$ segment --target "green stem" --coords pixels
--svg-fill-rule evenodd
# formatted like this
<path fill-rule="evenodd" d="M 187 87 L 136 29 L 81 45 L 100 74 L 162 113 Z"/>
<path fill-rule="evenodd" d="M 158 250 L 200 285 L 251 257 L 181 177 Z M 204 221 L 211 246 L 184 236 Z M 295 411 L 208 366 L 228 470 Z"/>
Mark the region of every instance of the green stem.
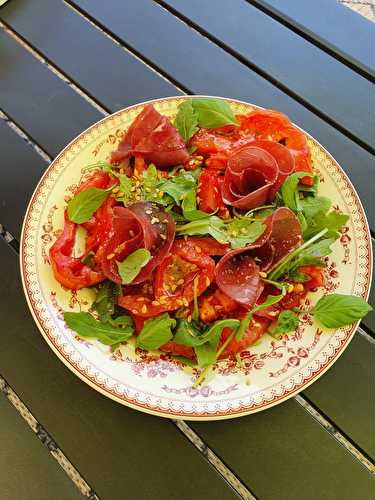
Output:
<path fill-rule="evenodd" d="M 318 233 L 310 239 L 284 257 L 277 267 L 269 274 L 269 279 L 274 280 L 278 279 L 284 273 L 288 263 L 305 249 L 317 240 L 321 238 L 324 234 L 328 232 L 328 228 L 325 228 Z"/>
<path fill-rule="evenodd" d="M 192 315 L 192 320 L 194 321 L 198 321 L 199 317 L 198 295 L 198 290 L 199 276 L 196 276 L 194 279 L 193 284 L 193 288 L 194 298 L 193 303 L 194 305 Z"/>

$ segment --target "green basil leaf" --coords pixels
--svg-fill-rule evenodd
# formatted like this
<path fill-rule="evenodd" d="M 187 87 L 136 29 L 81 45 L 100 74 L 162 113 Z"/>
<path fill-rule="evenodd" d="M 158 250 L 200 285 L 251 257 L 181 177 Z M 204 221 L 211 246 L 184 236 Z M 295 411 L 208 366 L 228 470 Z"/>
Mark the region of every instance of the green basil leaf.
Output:
<path fill-rule="evenodd" d="M 139 273 L 142 268 L 149 262 L 151 258 L 151 253 L 146 249 L 142 248 L 135 251 L 129 255 L 121 262 L 117 262 L 118 270 L 123 284 L 130 284 Z"/>
<path fill-rule="evenodd" d="M 220 338 L 223 329 L 227 327 L 230 328 L 238 328 L 240 321 L 236 319 L 225 319 L 217 321 L 210 326 L 206 331 L 202 333 L 190 323 L 186 321 L 181 321 L 178 326 L 176 333 L 173 339 L 176 343 L 192 347 L 196 347 L 212 341 L 216 342 L 217 337 Z"/>
<path fill-rule="evenodd" d="M 244 218 L 240 219 L 236 218 L 225 226 L 228 234 L 228 239 L 232 249 L 242 248 L 255 241 L 262 235 L 266 227 L 266 226 L 259 221 L 251 221 Z"/>
<path fill-rule="evenodd" d="M 147 350 L 153 350 L 157 349 L 173 338 L 171 329 L 175 327 L 176 321 L 170 317 L 168 313 L 164 313 L 156 317 L 146 320 L 142 330 L 141 331 L 136 340 L 136 345 L 141 348 Z"/>
<path fill-rule="evenodd" d="M 108 191 L 94 187 L 90 187 L 76 195 L 68 202 L 67 209 L 70 221 L 80 224 L 88 221 L 96 211 L 103 203 L 109 194 Z"/>
<path fill-rule="evenodd" d="M 239 125 L 234 115 L 232 110 L 227 102 L 223 100 L 207 98 L 198 98 L 192 100 L 192 105 L 198 117 L 198 123 L 200 127 L 211 129 L 221 127 L 225 125 L 232 124 L 237 126 Z"/>
<path fill-rule="evenodd" d="M 95 338 L 102 343 L 108 345 L 114 345 L 128 340 L 133 334 L 133 328 L 129 325 L 124 328 L 121 328 L 113 326 L 108 323 L 102 323 L 96 320 L 92 315 L 87 312 L 64 312 L 64 319 L 68 327 L 77 333 L 80 337 L 87 338 Z"/>
<path fill-rule="evenodd" d="M 365 300 L 359 297 L 349 295 L 337 294 L 332 294 L 321 297 L 315 306 L 312 310 L 312 313 L 315 319 L 323 326 L 329 328 L 338 328 L 342 326 L 348 325 L 362 318 L 373 309 Z"/>
<path fill-rule="evenodd" d="M 305 172 L 295 172 L 287 177 L 281 188 L 281 195 L 285 206 L 289 208 L 294 211 L 298 211 L 296 203 L 296 193 L 298 196 L 298 192 L 299 180 L 303 177 L 313 177 L 313 175 L 309 173 Z"/>
<path fill-rule="evenodd" d="M 191 323 L 185 320 L 181 320 L 178 324 L 173 340 L 175 342 L 182 345 L 194 347 L 194 346 L 199 345 L 201 332 Z"/>
<path fill-rule="evenodd" d="M 276 326 L 272 332 L 274 334 L 286 333 L 293 331 L 298 327 L 299 323 L 299 319 L 297 315 L 293 312 L 289 310 L 285 310 L 280 313 L 278 317 Z"/>
<path fill-rule="evenodd" d="M 178 112 L 174 123 L 178 131 L 185 142 L 188 142 L 191 137 L 198 131 L 198 117 L 191 100 L 186 100 L 178 106 Z"/>
<path fill-rule="evenodd" d="M 113 282 L 108 280 L 101 285 L 99 285 L 97 295 L 95 300 L 91 307 L 91 310 L 97 312 L 100 322 L 107 322 L 114 313 L 115 309 L 115 301 L 116 297 L 121 293 L 121 287 Z"/>
<path fill-rule="evenodd" d="M 127 328 L 129 327 L 133 328 L 134 323 L 131 317 L 126 315 L 121 315 L 114 319 L 110 319 L 109 321 L 112 326 L 123 328 Z"/>

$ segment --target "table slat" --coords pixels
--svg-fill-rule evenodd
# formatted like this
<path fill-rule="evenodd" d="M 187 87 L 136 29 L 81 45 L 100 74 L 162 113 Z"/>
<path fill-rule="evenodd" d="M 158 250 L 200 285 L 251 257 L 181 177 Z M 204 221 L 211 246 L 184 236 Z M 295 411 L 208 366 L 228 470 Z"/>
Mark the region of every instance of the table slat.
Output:
<path fill-rule="evenodd" d="M 374 381 L 375 342 L 371 343 L 363 336 L 357 332 L 350 345 L 331 369 L 316 383 L 310 386 L 304 393 L 309 399 L 327 415 L 356 443 L 375 461 L 375 434 L 372 429 L 375 415 Z"/>
<path fill-rule="evenodd" d="M 2 322 L 0 337 L 0 360 L 1 372 L 41 424 L 45 427 L 69 459 L 90 484 L 101 498 L 122 498 L 125 494 L 130 498 L 173 500 L 177 497 L 184 500 L 199 498 L 203 490 L 207 499 L 236 499 L 236 494 L 182 434 L 168 420 L 157 418 L 128 409 L 101 395 L 85 384 L 60 362 L 39 333 L 27 308 L 21 287 L 17 258 L 12 249 L 0 240 L 0 264 L 2 283 L 0 290 L 0 303 Z"/>
<path fill-rule="evenodd" d="M 1 500 L 52 500 L 77 500 L 83 498 L 74 484 L 57 462 L 19 415 L 14 407 L 9 403 L 4 395 L 0 391 L 0 441 L 1 445 L 0 462 L 0 482 Z"/>
<path fill-rule="evenodd" d="M 45 57 L 57 64 L 62 71 L 84 88 L 87 93 L 95 97 L 99 97 L 102 104 L 113 111 L 153 98 L 181 94 L 178 89 L 127 51 L 115 43 L 103 33 L 73 11 L 70 7 L 58 0 L 11 0 L 0 12 L 0 17 L 38 50 L 42 50 Z"/>
<path fill-rule="evenodd" d="M 50 71 L 47 66 L 41 63 L 31 54 L 3 31 L 0 29 L 0 64 L 2 68 L 0 82 L 0 108 L 26 130 L 38 144 L 43 143 L 45 150 L 51 155 L 57 155 L 62 145 L 66 144 L 88 126 L 102 118 L 101 114 L 57 76 Z"/>
<path fill-rule="evenodd" d="M 10 128 L 10 127 L 5 121 L 0 119 L 0 150 L 8 152 L 6 161 L 3 165 L 0 186 L 0 222 L 13 236 L 19 240 L 20 236 L 22 223 L 26 208 L 34 188 L 38 182 L 47 165 L 46 161 L 22 138 Z"/>
<path fill-rule="evenodd" d="M 315 0 L 311 2 L 304 2 L 302 9 L 300 2 L 293 0 L 251 0 L 251 3 L 264 9 L 303 34 L 309 37 L 317 43 L 371 78 L 375 78 L 375 53 L 373 49 L 375 45 L 375 32 L 373 23 L 369 20 L 336 1 L 328 0 Z"/>
<path fill-rule="evenodd" d="M 375 114 L 367 111 L 375 101 L 375 86 L 366 79 L 256 8 L 242 0 L 216 0 L 214 10 L 210 2 L 175 0 L 168 0 L 161 3 L 172 6 L 228 47 L 264 74 L 269 75 L 275 83 L 280 84 L 291 93 L 346 130 L 375 151 L 375 138 L 372 131 L 375 127 Z M 153 51 L 158 50 L 161 58 L 166 50 L 169 56 L 176 50 L 181 50 L 181 57 L 194 47 L 193 36 L 190 32 L 188 41 L 180 38 L 182 31 L 189 28 L 156 4 L 150 0 L 140 0 L 135 4 L 131 0 L 127 2 L 112 0 L 105 4 L 100 0 L 75 0 L 75 2 L 100 21 L 113 25 L 126 23 L 126 29 L 121 31 L 125 39 L 138 38 L 146 49 L 152 44 Z M 163 39 L 150 40 L 144 31 L 150 19 L 154 31 L 162 29 L 164 33 Z M 204 51 L 198 58 L 194 57 L 183 58 L 182 62 L 193 60 L 196 65 L 201 58 L 206 59 Z M 227 81 L 234 79 L 236 74 L 227 73 Z M 355 95 L 355 106 L 353 106 L 353 95 Z M 275 46 L 280 49 L 275 54 Z M 171 45 L 176 48 L 171 50 Z"/>

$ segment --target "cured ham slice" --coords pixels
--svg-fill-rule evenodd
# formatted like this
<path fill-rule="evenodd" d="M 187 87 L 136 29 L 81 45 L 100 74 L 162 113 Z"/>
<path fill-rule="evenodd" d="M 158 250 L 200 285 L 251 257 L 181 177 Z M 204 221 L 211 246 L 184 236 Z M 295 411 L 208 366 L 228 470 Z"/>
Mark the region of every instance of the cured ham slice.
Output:
<path fill-rule="evenodd" d="M 122 261 L 131 253 L 140 248 L 144 248 L 150 251 L 152 258 L 141 270 L 132 283 L 137 284 L 149 279 L 151 272 L 164 260 L 172 245 L 175 234 L 175 223 L 172 217 L 164 211 L 163 207 L 155 203 L 147 202 L 139 202 L 128 208 L 114 206 L 110 232 L 101 252 L 101 266 L 105 275 L 114 282 L 121 284 L 121 279 L 118 272 L 117 263 Z"/>
<path fill-rule="evenodd" d="M 274 199 L 276 193 L 280 188 L 286 177 L 294 171 L 294 158 L 290 151 L 283 145 L 272 141 L 260 141 L 255 141 L 236 152 L 229 158 L 222 187 L 222 196 L 225 203 L 240 209 L 247 210 L 254 208 Z"/>
<path fill-rule="evenodd" d="M 302 242 L 301 229 L 298 219 L 292 211 L 284 206 L 274 212 L 265 222 L 267 228 L 259 239 L 254 243 L 244 248 L 231 251 L 222 257 L 215 269 L 215 276 L 218 287 L 226 294 L 238 303 L 248 308 L 252 307 L 256 302 L 264 288 L 259 272 L 272 270 L 285 256 Z"/>
<path fill-rule="evenodd" d="M 116 163 L 122 161 L 133 155 L 138 154 L 142 155 L 145 160 L 154 163 L 158 168 L 163 168 L 185 163 L 188 159 L 189 155 L 185 144 L 178 132 L 167 117 L 158 113 L 152 105 L 146 105 L 143 110 L 134 121 L 121 141 L 117 150 L 112 153 L 111 162 Z"/>

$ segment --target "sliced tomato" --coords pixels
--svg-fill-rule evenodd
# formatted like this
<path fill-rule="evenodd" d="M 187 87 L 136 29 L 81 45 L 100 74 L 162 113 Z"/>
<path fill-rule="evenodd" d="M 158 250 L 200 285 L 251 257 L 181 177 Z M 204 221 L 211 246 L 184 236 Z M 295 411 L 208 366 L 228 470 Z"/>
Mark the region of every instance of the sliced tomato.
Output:
<path fill-rule="evenodd" d="M 257 317 L 251 321 L 249 327 L 245 332 L 241 340 L 237 342 L 234 338 L 229 344 L 220 357 L 221 359 L 233 355 L 246 349 L 252 345 L 260 339 L 266 332 L 270 324 L 270 320 L 263 318 L 259 318 Z M 224 328 L 222 333 L 220 342 L 219 347 L 232 333 L 232 329 L 228 328 Z"/>
<path fill-rule="evenodd" d="M 170 254 L 157 268 L 154 279 L 153 297 L 147 296 L 143 293 L 131 295 L 125 293 L 118 298 L 118 304 L 123 307 L 131 311 L 132 313 L 145 318 L 155 316 L 165 311 L 171 311 L 176 310 L 184 306 L 186 307 L 193 301 L 194 295 L 194 279 L 198 275 L 198 284 L 197 291 L 198 295 L 202 294 L 212 282 L 214 273 L 215 263 L 213 259 L 201 251 L 198 251 L 192 241 L 182 239 L 175 241 L 171 249 Z"/>
<path fill-rule="evenodd" d="M 50 249 L 49 253 L 52 270 L 57 281 L 66 288 L 73 290 L 89 287 L 102 281 L 106 278 L 99 268 L 93 269 L 86 265 L 82 264 L 81 258 L 72 257 L 72 252 L 74 247 L 77 228 L 77 225 L 70 221 L 66 210 L 64 227 L 63 231 L 56 241 Z"/>
<path fill-rule="evenodd" d="M 325 282 L 324 271 L 322 267 L 313 265 L 309 265 L 307 266 L 303 266 L 299 268 L 299 271 L 309 276 L 310 280 L 303 283 L 305 289 L 309 290 L 318 288 L 324 285 Z"/>
<path fill-rule="evenodd" d="M 220 176 L 218 172 L 214 170 L 204 168 L 199 176 L 198 189 L 199 200 L 198 205 L 199 205 L 199 209 L 205 212 L 210 213 L 225 209 L 225 206 L 221 195 L 221 191 L 219 181 Z"/>
<path fill-rule="evenodd" d="M 229 244 L 220 243 L 215 239 L 210 236 L 194 237 L 188 237 L 188 241 L 194 244 L 195 247 L 198 247 L 197 251 L 202 250 L 206 255 L 213 256 L 220 256 L 225 254 L 230 248 Z"/>
<path fill-rule="evenodd" d="M 220 290 L 217 288 L 200 297 L 199 303 L 199 307 L 200 319 L 205 323 L 210 323 L 219 319 L 225 318 L 233 314 L 234 311 L 238 310 L 238 304 L 230 297 Z"/>
<path fill-rule="evenodd" d="M 192 347 L 184 346 L 186 345 L 179 344 L 173 341 L 170 341 L 160 347 L 160 351 L 161 350 L 175 356 L 181 356 L 186 357 L 190 359 L 194 359 L 196 358 L 195 353 Z"/>

